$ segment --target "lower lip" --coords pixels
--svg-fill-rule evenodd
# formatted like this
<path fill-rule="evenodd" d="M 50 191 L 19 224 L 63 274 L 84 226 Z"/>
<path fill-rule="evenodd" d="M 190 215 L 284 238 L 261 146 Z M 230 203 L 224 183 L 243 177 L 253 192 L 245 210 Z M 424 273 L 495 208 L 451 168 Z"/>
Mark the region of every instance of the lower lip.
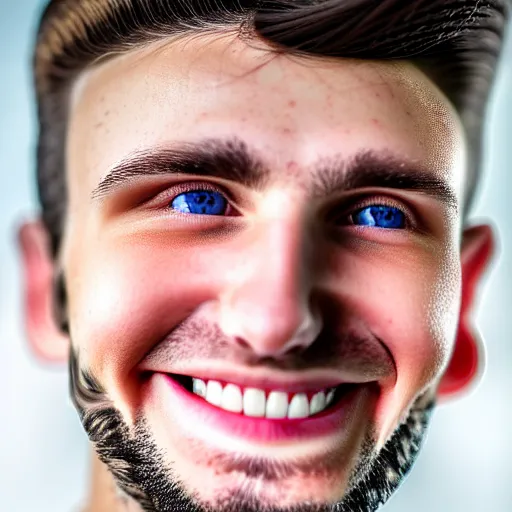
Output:
<path fill-rule="evenodd" d="M 198 424 L 207 429 L 212 428 L 231 436 L 255 442 L 272 443 L 310 439 L 337 434 L 344 430 L 354 408 L 355 402 L 361 391 L 366 386 L 360 385 L 346 392 L 335 405 L 311 417 L 298 419 L 277 419 L 255 418 L 223 410 L 212 405 L 202 398 L 188 391 L 166 374 L 154 373 L 152 379 L 165 378 L 165 385 L 169 387 L 174 397 L 178 400 L 179 410 L 187 415 L 187 424 Z"/>

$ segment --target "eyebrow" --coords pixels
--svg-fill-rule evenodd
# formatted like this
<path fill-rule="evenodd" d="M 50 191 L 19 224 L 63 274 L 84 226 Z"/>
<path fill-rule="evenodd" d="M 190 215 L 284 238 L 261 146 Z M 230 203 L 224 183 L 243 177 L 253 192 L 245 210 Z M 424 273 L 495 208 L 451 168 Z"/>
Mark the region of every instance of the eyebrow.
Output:
<path fill-rule="evenodd" d="M 153 148 L 133 153 L 112 167 L 91 194 L 93 200 L 99 199 L 132 182 L 148 175 L 189 175 L 218 178 L 234 182 L 259 192 L 265 191 L 275 178 L 275 172 L 258 152 L 250 149 L 242 139 L 235 137 L 228 139 L 210 138 L 195 142 L 182 142 L 171 148 Z M 416 191 L 427 195 L 458 211 L 458 201 L 456 193 L 444 179 L 437 176 L 419 163 L 396 156 L 389 152 L 366 149 L 348 158 L 341 155 L 320 158 L 312 167 L 312 182 L 309 197 L 313 199 L 328 197 L 334 194 L 369 187 Z"/>

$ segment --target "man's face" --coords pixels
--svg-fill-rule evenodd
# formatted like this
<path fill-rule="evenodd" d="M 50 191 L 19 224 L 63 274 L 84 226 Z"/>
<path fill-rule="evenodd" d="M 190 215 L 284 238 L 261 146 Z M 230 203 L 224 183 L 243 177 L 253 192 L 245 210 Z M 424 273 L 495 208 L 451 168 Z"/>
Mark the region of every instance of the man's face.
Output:
<path fill-rule="evenodd" d="M 466 150 L 461 127 L 449 103 L 424 74 L 410 64 L 276 57 L 231 39 L 202 37 L 186 42 L 161 44 L 114 58 L 83 75 L 74 89 L 67 142 L 69 207 L 61 262 L 67 286 L 70 338 L 79 369 L 90 373 L 119 417 L 121 438 L 151 470 L 132 477 L 157 508 L 170 511 L 171 493 L 187 492 L 187 503 L 233 510 L 303 508 L 342 502 L 383 459 L 381 450 L 413 410 L 427 413 L 455 342 L 461 295 L 460 216 Z M 416 452 L 409 448 L 398 464 L 404 470 L 411 464 Z M 377 493 L 394 480 L 388 473 L 389 481 L 368 481 Z M 334 387 L 338 390 L 326 407 L 325 398 Z M 103 460 L 114 469 L 115 463 L 103 452 Z M 425 430 L 416 425 L 418 441 Z M 365 505 L 372 510 L 370 490 Z M 104 434 L 94 431 L 96 442 Z"/>

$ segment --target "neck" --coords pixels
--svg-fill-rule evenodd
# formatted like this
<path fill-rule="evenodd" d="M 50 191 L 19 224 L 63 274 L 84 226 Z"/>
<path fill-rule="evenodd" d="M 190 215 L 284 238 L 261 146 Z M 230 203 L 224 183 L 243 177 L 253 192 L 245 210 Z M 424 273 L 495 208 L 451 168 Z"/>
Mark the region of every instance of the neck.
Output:
<path fill-rule="evenodd" d="M 91 450 L 91 457 L 90 486 L 88 499 L 85 507 L 81 512 L 142 512 L 141 507 L 131 499 L 120 492 L 112 475 L 105 464 L 100 461 L 93 448 Z"/>

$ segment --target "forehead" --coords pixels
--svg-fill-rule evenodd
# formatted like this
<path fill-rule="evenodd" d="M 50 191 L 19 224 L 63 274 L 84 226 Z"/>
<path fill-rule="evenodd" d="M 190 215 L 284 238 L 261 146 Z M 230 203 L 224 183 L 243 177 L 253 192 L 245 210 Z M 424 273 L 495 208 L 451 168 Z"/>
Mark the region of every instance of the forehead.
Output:
<path fill-rule="evenodd" d="M 165 40 L 116 57 L 83 73 L 74 87 L 68 137 L 68 171 L 72 182 L 79 180 L 81 190 L 92 190 L 113 165 L 134 151 L 169 144 L 177 140 L 195 140 L 213 136 L 240 136 L 275 163 L 276 168 L 291 157 L 306 165 L 323 154 L 345 152 L 347 157 L 364 147 L 390 150 L 428 164 L 434 172 L 443 173 L 457 165 L 464 167 L 463 132 L 458 117 L 449 102 L 430 80 L 412 64 L 341 59 L 309 58 L 286 55 L 275 56 L 259 41 L 254 47 L 232 37 L 209 35 L 180 40 Z M 454 172 L 450 179 L 455 190 L 459 191 L 463 172 Z"/>

